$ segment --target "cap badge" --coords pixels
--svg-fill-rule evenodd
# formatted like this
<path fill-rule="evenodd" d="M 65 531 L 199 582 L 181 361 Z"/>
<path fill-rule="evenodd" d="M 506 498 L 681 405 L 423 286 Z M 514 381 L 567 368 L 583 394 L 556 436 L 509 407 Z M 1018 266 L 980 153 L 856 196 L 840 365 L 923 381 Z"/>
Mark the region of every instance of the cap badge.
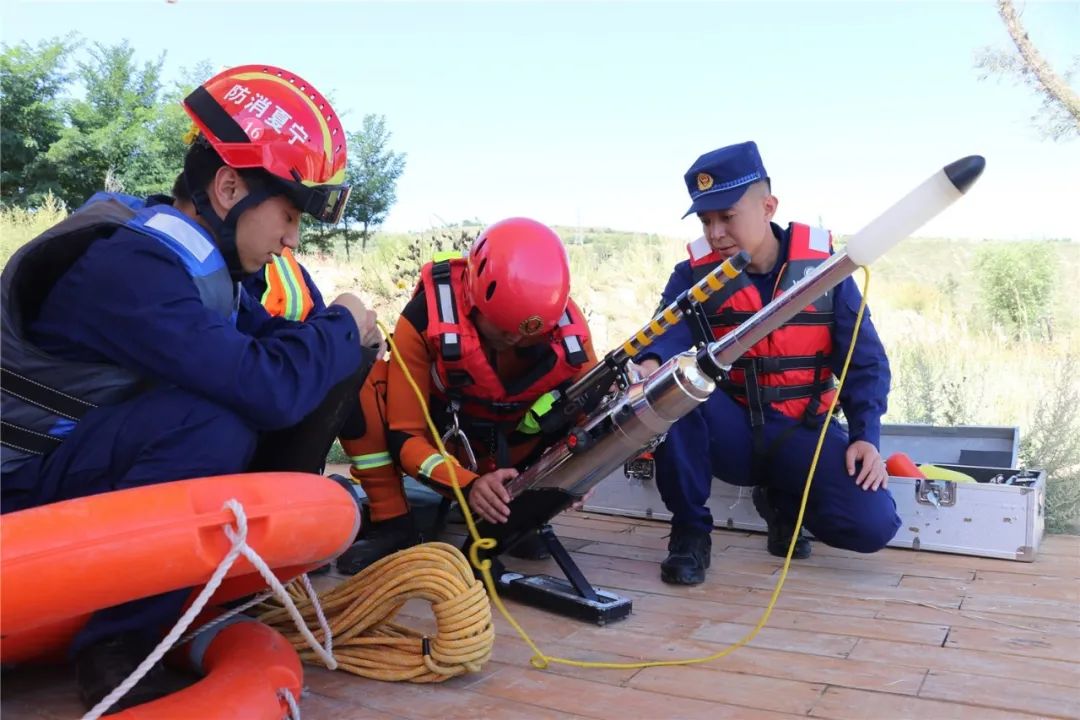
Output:
<path fill-rule="evenodd" d="M 709 189 L 713 186 L 713 178 L 707 173 L 702 172 L 697 175 L 697 186 L 699 190 L 703 192 Z"/>

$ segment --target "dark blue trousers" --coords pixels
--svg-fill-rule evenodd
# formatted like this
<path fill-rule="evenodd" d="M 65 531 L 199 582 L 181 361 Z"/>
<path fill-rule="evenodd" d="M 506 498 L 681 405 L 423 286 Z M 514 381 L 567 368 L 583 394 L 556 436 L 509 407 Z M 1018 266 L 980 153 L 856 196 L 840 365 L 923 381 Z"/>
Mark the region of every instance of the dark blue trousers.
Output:
<path fill-rule="evenodd" d="M 664 503 L 673 515 L 672 525 L 711 531 L 714 521 L 707 506 L 713 475 L 736 486 L 755 485 L 752 454 L 754 445 L 748 409 L 719 390 L 704 403 L 672 426 L 665 441 L 655 451 L 657 485 Z M 817 539 L 831 546 L 867 553 L 882 549 L 901 527 L 894 500 L 888 490 L 866 491 L 857 486 L 845 466 L 845 453 L 849 443 L 846 431 L 835 422 L 830 425 L 811 487 L 804 523 Z M 794 523 L 820 429 L 809 428 L 767 407 L 763 429 L 765 446 L 774 448 L 764 463 L 762 476 L 781 519 Z M 787 438 L 775 444 L 787 432 Z"/>
<path fill-rule="evenodd" d="M 123 403 L 94 409 L 85 415 L 65 442 L 47 456 L 39 457 L 3 478 L 3 513 L 94 494 L 190 478 L 243 472 L 248 466 L 255 451 L 257 434 L 247 423 L 219 405 L 177 388 L 151 390 Z M 174 624 L 191 589 L 185 589 L 137 600 L 96 612 L 76 638 L 71 649 L 74 653 L 100 639 L 125 632 L 143 632 L 156 643 L 162 627 Z"/>

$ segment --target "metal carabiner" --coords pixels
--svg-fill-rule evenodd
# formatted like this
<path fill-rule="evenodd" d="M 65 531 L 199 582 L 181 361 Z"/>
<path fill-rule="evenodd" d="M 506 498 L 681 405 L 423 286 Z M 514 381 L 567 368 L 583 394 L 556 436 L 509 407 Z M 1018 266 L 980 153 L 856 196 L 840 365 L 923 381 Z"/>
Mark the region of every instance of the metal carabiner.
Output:
<path fill-rule="evenodd" d="M 450 410 L 453 422 L 451 427 L 444 434 L 441 439 L 444 447 L 451 438 L 463 449 L 467 463 L 465 466 L 470 472 L 477 472 L 478 466 L 474 452 L 467 437 L 460 427 L 456 403 L 451 403 Z"/>

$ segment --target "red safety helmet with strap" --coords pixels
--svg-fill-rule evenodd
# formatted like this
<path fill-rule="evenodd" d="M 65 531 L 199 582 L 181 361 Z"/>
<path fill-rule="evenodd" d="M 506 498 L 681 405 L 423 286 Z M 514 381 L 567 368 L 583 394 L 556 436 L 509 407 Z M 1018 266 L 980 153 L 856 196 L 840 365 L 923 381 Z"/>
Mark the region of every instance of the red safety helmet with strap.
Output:
<path fill-rule="evenodd" d="M 349 193 L 349 186 L 344 183 L 346 164 L 346 137 L 339 119 L 327 100 L 311 85 L 295 74 L 270 65 L 246 65 L 225 70 L 206 81 L 183 100 L 182 105 L 204 138 L 228 166 L 239 169 L 252 168 L 262 169 L 275 178 L 300 210 L 323 222 L 334 223 L 340 221 Z"/>
<path fill-rule="evenodd" d="M 556 233 L 545 225 L 534 220 L 518 217 L 498 222 L 485 229 L 477 238 L 468 255 L 467 281 L 472 305 L 488 320 L 504 333 L 530 336 L 551 332 L 566 310 L 570 289 L 569 263 L 565 247 Z"/>

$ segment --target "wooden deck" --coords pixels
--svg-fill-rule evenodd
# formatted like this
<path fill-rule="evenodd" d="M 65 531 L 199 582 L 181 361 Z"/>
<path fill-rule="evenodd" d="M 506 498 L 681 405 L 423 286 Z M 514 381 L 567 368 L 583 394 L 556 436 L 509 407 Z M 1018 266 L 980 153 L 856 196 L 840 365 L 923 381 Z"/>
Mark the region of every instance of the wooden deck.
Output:
<path fill-rule="evenodd" d="M 1080 718 L 1080 536 L 1048 536 L 1034 564 L 889 549 L 868 557 L 815 544 L 812 558 L 795 562 L 770 622 L 751 645 L 705 665 L 628 670 L 582 670 L 558 665 L 542 672 L 528 666 L 529 650 L 500 616 L 494 658 L 481 673 L 434 686 L 380 683 L 312 667 L 307 670 L 303 715 L 309 719 L 394 718 L 452 720 L 550 718 L 817 718 Z M 511 603 L 513 612 L 547 654 L 580 659 L 624 661 L 697 657 L 716 652 L 752 629 L 766 604 L 782 563 L 765 552 L 762 535 L 728 531 L 714 532 L 712 568 L 704 585 L 687 588 L 662 584 L 657 565 L 665 555 L 667 524 L 572 512 L 557 519 L 557 531 L 592 582 L 634 599 L 633 616 L 603 628 L 591 626 Z M 4 673 L 0 708 L 3 718 L 73 718 L 81 715 L 67 668 L 51 670 L 15 670 Z M 434 627 L 422 604 L 408 605 L 405 613 L 416 627 Z M 515 570 L 558 573 L 553 564 L 515 561 Z"/>

